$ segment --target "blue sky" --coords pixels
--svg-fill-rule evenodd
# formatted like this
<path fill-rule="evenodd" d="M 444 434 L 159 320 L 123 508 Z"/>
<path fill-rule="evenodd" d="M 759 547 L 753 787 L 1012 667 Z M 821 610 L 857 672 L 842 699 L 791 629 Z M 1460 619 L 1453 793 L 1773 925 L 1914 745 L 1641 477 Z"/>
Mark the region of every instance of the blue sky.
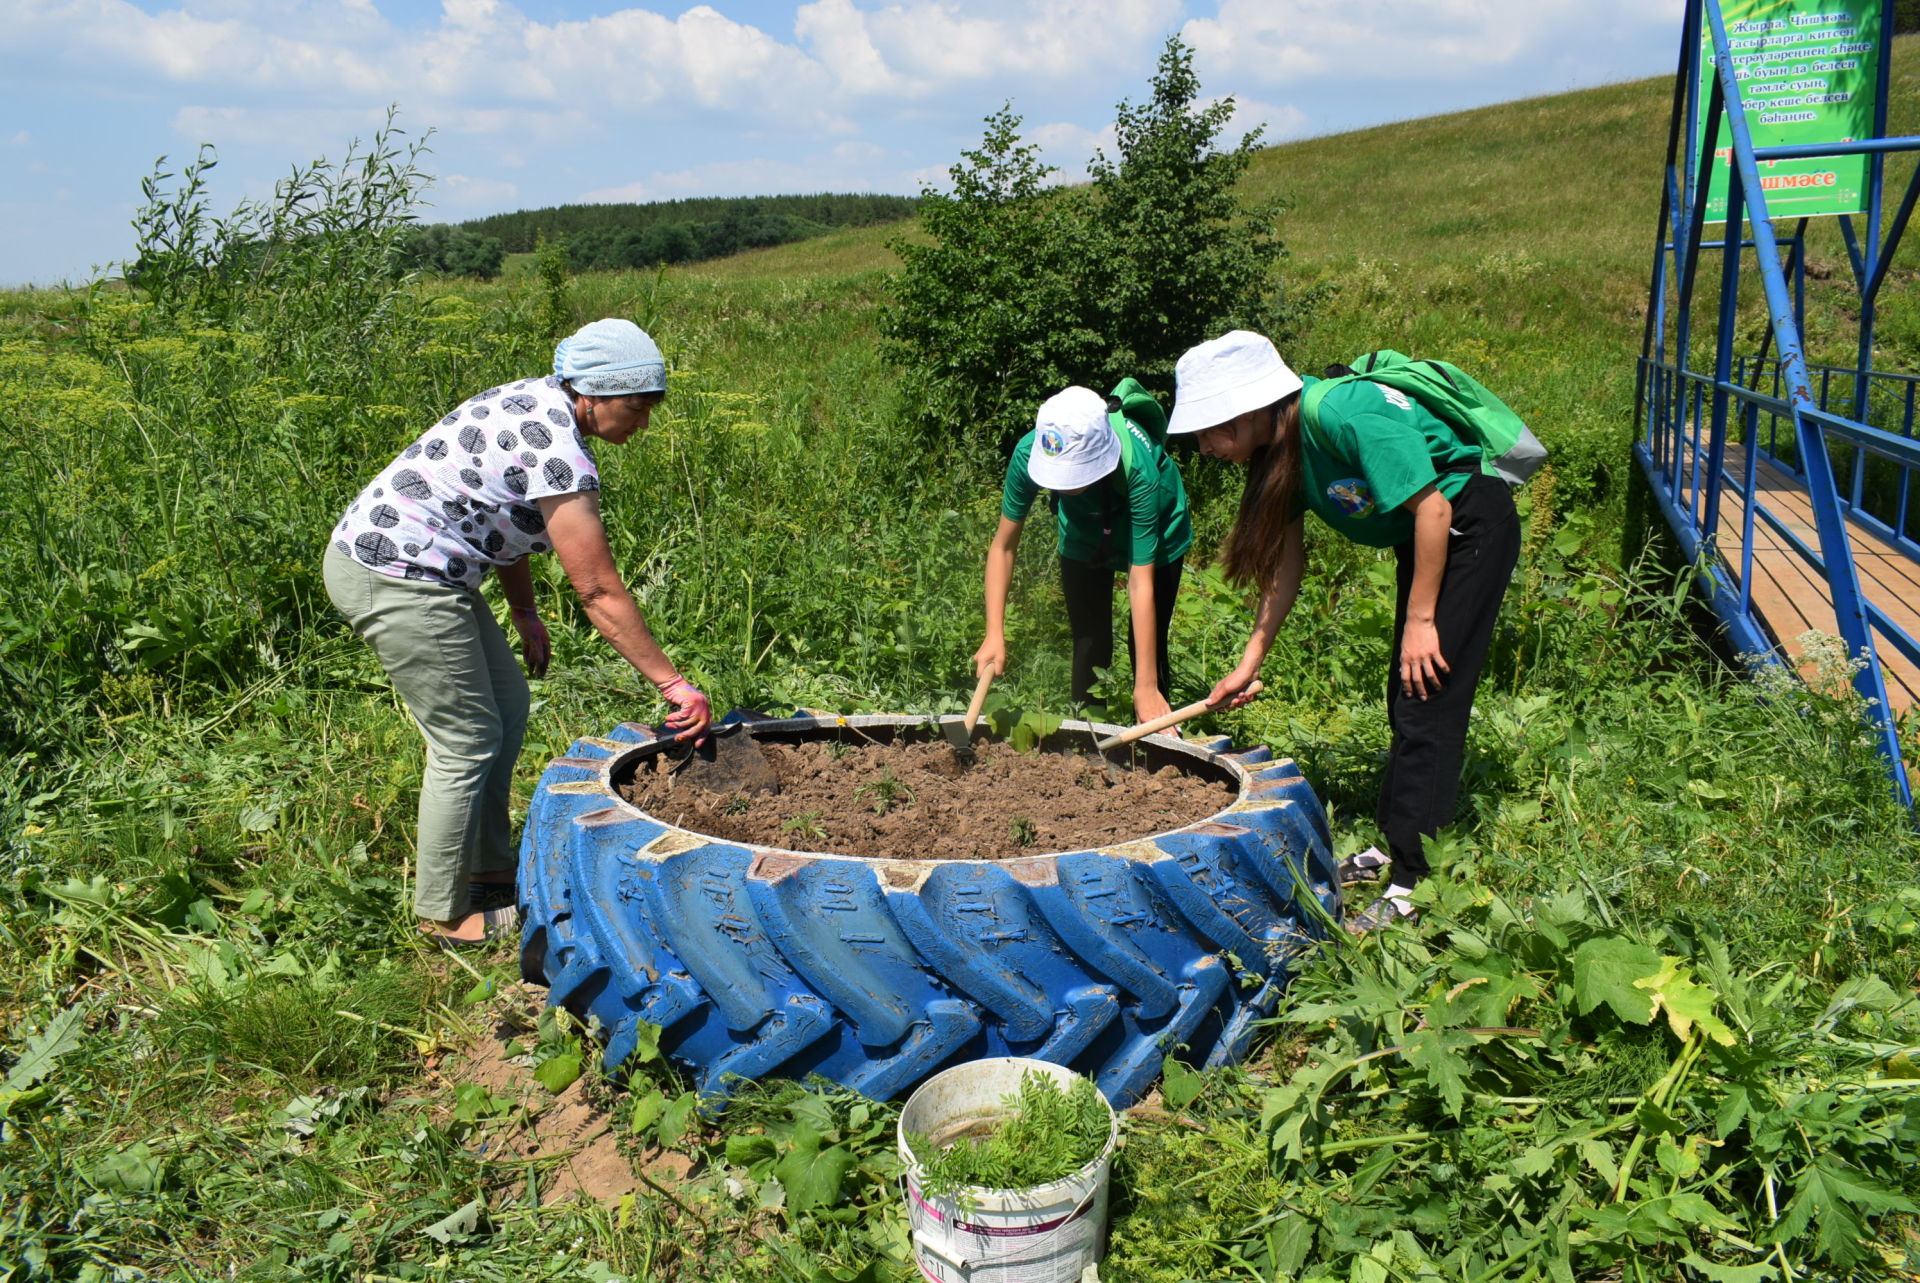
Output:
<path fill-rule="evenodd" d="M 430 222 L 574 202 L 832 190 L 914 193 L 981 139 L 983 117 L 1009 100 L 1049 161 L 1073 178 L 1108 136 L 1117 102 L 1142 98 L 1165 38 L 1178 33 L 1192 46 L 1205 92 L 1237 99 L 1239 125 L 1261 124 L 1275 142 L 1673 70 L 1684 0 L 1191 0 L 721 0 L 699 5 L 623 6 L 619 0 L 0 0 L 0 165 L 0 285 L 78 282 L 130 255 L 141 180 L 163 154 L 177 167 L 206 142 L 216 147 L 214 211 L 270 195 L 276 178 L 373 134 L 391 103 L 409 134 L 432 132 Z"/>

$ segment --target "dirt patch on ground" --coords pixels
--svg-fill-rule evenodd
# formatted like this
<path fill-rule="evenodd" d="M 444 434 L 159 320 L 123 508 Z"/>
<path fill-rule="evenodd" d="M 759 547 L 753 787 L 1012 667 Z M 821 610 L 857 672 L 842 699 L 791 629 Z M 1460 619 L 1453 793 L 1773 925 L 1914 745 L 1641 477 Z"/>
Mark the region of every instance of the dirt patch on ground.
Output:
<path fill-rule="evenodd" d="M 754 797 L 717 795 L 679 777 L 665 757 L 644 759 L 623 794 L 634 805 L 679 827 L 744 844 L 898 859 L 1006 859 L 1042 852 L 1093 848 L 1156 834 L 1203 820 L 1233 802 L 1236 786 L 1164 766 L 1156 771 L 1116 769 L 1111 781 L 1098 757 L 1068 753 L 1019 753 L 1004 745 L 981 745 L 973 765 L 963 768 L 950 746 L 938 744 L 851 745 L 817 742 L 756 745 L 779 775 L 779 793 Z"/>
<path fill-rule="evenodd" d="M 594 1075 L 587 1073 L 556 1095 L 535 1081 L 526 1056 L 517 1050 L 532 1041 L 533 1023 L 545 996 L 542 990 L 515 984 L 494 1005 L 496 1019 L 436 1067 L 448 1090 L 459 1083 L 474 1083 L 510 1105 L 480 1127 L 470 1142 L 476 1150 L 500 1161 L 527 1165 L 537 1178 L 541 1203 L 552 1204 L 580 1194 L 605 1203 L 646 1186 L 633 1167 L 637 1157 L 654 1182 L 672 1185 L 685 1178 L 693 1163 L 686 1155 L 655 1150 L 633 1155 L 622 1142 L 614 1111 L 623 1098 L 593 1091 Z"/>

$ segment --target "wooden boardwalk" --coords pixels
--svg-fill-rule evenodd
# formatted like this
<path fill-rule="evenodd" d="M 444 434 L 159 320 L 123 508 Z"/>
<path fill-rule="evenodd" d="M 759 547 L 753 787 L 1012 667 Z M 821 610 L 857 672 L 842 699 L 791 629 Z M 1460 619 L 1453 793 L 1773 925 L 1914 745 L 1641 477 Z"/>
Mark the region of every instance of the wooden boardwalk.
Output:
<path fill-rule="evenodd" d="M 1788 655 L 1810 677 L 1800 637 L 1811 630 L 1835 637 L 1837 628 L 1827 583 L 1774 528 L 1756 513 L 1751 594 L 1755 613 Z M 1864 596 L 1910 636 L 1920 638 L 1920 563 L 1859 523 L 1850 519 L 1848 526 L 1856 569 Z M 1762 508 L 1816 551 L 1819 543 L 1810 496 L 1800 481 L 1762 458 L 1758 462 L 1755 485 Z M 1876 632 L 1875 643 L 1892 709 L 1902 715 L 1920 702 L 1920 671 Z M 1739 577 L 1744 500 L 1730 484 L 1722 492 L 1717 545 L 1736 583 Z M 1728 480 L 1744 477 L 1745 448 L 1731 441 L 1725 450 Z"/>

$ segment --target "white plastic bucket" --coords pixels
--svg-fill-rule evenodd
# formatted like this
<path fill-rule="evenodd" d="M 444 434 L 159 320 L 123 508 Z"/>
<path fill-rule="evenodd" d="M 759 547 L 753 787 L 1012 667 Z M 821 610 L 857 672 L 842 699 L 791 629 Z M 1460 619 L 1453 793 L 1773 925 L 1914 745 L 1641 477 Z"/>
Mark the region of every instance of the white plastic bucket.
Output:
<path fill-rule="evenodd" d="M 903 1162 L 913 1253 L 922 1275 L 933 1283 L 1076 1283 L 1105 1254 L 1109 1171 L 1118 1140 L 1118 1122 L 1109 1105 L 1110 1128 L 1106 1145 L 1094 1160 L 1064 1179 L 1025 1189 L 968 1188 L 958 1196 L 928 1196 L 923 1189 L 923 1173 L 906 1139 L 913 1132 L 938 1141 L 1006 1112 L 1005 1098 L 1016 1093 L 1026 1072 L 1042 1072 L 1068 1086 L 1079 1076 L 1062 1066 L 1025 1057 L 987 1058 L 951 1068 L 928 1079 L 907 1098 L 898 1122 L 898 1151 Z"/>

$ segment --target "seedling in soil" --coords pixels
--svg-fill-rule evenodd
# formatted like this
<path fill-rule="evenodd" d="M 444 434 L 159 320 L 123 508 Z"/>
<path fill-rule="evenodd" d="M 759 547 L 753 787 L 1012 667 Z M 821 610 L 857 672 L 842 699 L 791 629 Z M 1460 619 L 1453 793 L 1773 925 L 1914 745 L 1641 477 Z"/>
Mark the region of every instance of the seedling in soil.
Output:
<path fill-rule="evenodd" d="M 901 805 L 911 805 L 915 800 L 914 790 L 894 776 L 890 766 L 883 766 L 879 779 L 866 782 L 856 788 L 854 792 L 855 799 L 871 799 L 874 813 L 878 815 L 885 815 L 889 810 Z"/>
<path fill-rule="evenodd" d="M 1079 1077 L 1066 1089 L 1052 1075 L 1030 1072 L 1023 1075 L 1019 1090 L 1004 1097 L 1005 1114 L 976 1125 L 957 1137 L 934 1139 L 913 1133 L 907 1141 L 923 1172 L 923 1188 L 932 1196 L 954 1196 L 967 1187 L 1002 1189 L 1029 1188 L 1058 1180 L 1079 1170 L 1100 1155 L 1109 1137 L 1111 1113 L 1091 1079 Z"/>
<path fill-rule="evenodd" d="M 824 751 L 829 759 L 837 762 L 845 756 L 848 750 L 848 746 L 845 742 L 838 740 L 828 740 L 823 746 Z"/>
<path fill-rule="evenodd" d="M 1015 845 L 1025 847 L 1033 845 L 1037 840 L 1037 826 L 1029 817 L 1017 816 L 1012 819 L 1010 826 L 1010 837 Z"/>
<path fill-rule="evenodd" d="M 782 824 L 783 833 L 795 834 L 808 841 L 819 842 L 827 838 L 827 832 L 820 823 L 820 810 L 810 810 L 795 815 Z"/>
<path fill-rule="evenodd" d="M 723 813 L 729 815 L 738 815 L 745 814 L 750 808 L 750 801 L 745 797 L 736 795 L 728 799 L 723 808 Z"/>

